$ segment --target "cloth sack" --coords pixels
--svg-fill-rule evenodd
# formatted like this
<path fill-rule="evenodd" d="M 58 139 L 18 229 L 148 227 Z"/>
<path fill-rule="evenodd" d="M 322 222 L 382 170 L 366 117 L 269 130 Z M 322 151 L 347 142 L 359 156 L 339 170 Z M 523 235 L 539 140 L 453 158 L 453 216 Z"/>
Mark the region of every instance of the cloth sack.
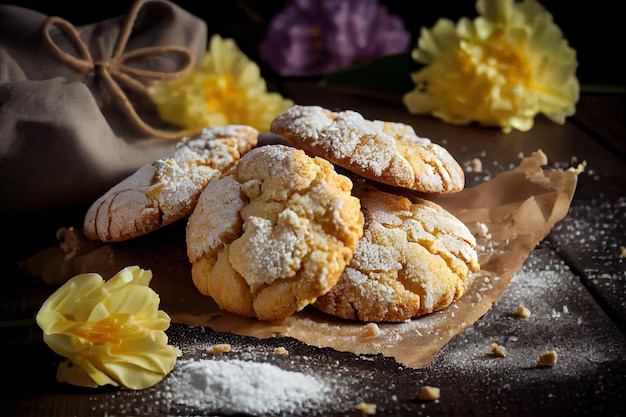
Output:
<path fill-rule="evenodd" d="M 137 0 L 126 15 L 78 27 L 63 19 L 14 5 L 0 5 L 0 215 L 23 216 L 90 203 L 107 190 L 143 165 L 171 154 L 175 143 L 185 133 L 164 125 L 159 120 L 154 105 L 147 95 L 146 86 L 153 80 L 180 77 L 200 61 L 207 48 L 207 27 L 204 21 L 171 2 L 164 0 Z"/>

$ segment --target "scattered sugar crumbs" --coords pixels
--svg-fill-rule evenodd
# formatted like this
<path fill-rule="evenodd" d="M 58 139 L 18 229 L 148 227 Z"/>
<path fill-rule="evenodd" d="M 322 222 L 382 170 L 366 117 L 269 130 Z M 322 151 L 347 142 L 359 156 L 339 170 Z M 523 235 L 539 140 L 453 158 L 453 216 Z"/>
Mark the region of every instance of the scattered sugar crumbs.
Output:
<path fill-rule="evenodd" d="M 470 163 L 471 163 L 471 168 L 473 172 L 482 172 L 482 160 L 478 158 L 473 158 Z"/>
<path fill-rule="evenodd" d="M 289 355 L 289 353 L 287 349 L 281 346 L 274 348 L 274 354 L 279 355 Z"/>
<path fill-rule="evenodd" d="M 502 358 L 506 357 L 506 352 L 504 347 L 496 343 L 492 343 L 491 346 L 491 350 L 493 355 L 497 357 L 502 357 Z"/>
<path fill-rule="evenodd" d="M 374 337 L 379 336 L 380 332 L 380 328 L 377 324 L 372 322 L 373 323 L 367 323 L 367 324 L 363 326 L 363 336 L 366 337 Z"/>
<path fill-rule="evenodd" d="M 209 352 L 213 354 L 214 355 L 222 355 L 222 354 L 230 352 L 232 348 L 230 344 L 217 344 L 206 347 L 198 348 L 198 350 Z"/>
<path fill-rule="evenodd" d="M 440 397 L 440 388 L 432 386 L 423 386 L 420 390 L 417 396 L 418 400 L 429 401 L 434 401 L 439 399 Z"/>
<path fill-rule="evenodd" d="M 377 409 L 376 404 L 370 403 L 361 402 L 354 408 L 362 414 L 360 415 L 375 415 Z"/>
<path fill-rule="evenodd" d="M 557 361 L 557 355 L 556 351 L 552 350 L 547 350 L 541 354 L 537 362 L 537 366 L 540 367 L 549 367 L 555 365 Z"/>
<path fill-rule="evenodd" d="M 201 350 L 209 352 L 217 356 L 227 353 L 231 352 L 232 348 L 230 344 L 216 344 L 206 348 L 198 348 Z M 274 348 L 273 352 L 277 355 L 289 355 L 288 350 L 284 347 L 281 346 Z"/>
<path fill-rule="evenodd" d="M 527 307 L 523 306 L 519 306 L 516 312 L 517 316 L 521 318 L 528 318 L 531 316 L 531 312 L 530 311 Z"/>

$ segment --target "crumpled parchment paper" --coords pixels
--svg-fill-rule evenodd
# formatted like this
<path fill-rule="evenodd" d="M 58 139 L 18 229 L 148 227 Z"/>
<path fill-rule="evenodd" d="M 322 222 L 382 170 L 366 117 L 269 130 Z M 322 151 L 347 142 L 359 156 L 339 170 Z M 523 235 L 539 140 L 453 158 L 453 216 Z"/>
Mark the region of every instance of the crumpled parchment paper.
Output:
<path fill-rule="evenodd" d="M 579 170 L 572 168 L 566 169 L 544 168 L 548 161 L 547 156 L 540 149 L 524 159 L 516 169 L 502 173 L 491 180 L 455 194 L 429 197 L 462 220 L 476 236 L 481 271 L 468 276 L 467 292 L 447 309 L 406 322 L 373 324 L 339 319 L 308 308 L 286 319 L 266 322 L 248 318 L 220 310 L 210 297 L 200 294 L 193 284 L 185 244 L 185 223 L 181 221 L 151 234 L 125 242 L 94 246 L 94 242 L 86 241 L 79 230 L 70 228 L 60 231 L 63 241 L 60 247 L 51 248 L 21 262 L 20 267 L 25 274 L 40 277 L 52 284 L 59 284 L 77 273 L 97 272 L 107 279 L 125 266 L 138 265 L 153 272 L 151 286 L 161 297 L 161 308 L 169 314 L 173 322 L 209 327 L 217 331 L 264 338 L 288 336 L 310 345 L 360 354 L 380 354 L 393 358 L 402 365 L 413 368 L 426 368 L 441 348 L 455 336 L 476 322 L 502 295 L 510 280 L 519 269 L 537 244 L 548 235 L 554 224 L 566 216 L 576 187 Z"/>

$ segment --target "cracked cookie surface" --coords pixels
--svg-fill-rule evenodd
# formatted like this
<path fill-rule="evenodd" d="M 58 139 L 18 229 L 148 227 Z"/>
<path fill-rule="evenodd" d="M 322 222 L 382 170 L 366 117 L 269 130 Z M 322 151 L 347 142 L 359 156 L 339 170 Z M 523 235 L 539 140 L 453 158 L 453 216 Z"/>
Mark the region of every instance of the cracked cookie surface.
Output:
<path fill-rule="evenodd" d="M 222 309 L 245 316 L 268 320 L 285 318 L 309 305 L 333 287 L 352 256 L 356 244 L 363 232 L 363 221 L 359 200 L 351 195 L 352 183 L 350 179 L 335 172 L 333 165 L 320 158 L 309 157 L 301 150 L 282 145 L 259 146 L 246 154 L 230 172 L 210 181 L 201 195 L 196 208 L 189 219 L 187 230 L 187 247 L 194 283 L 201 293 L 211 296 Z"/>
<path fill-rule="evenodd" d="M 89 239 L 110 242 L 124 241 L 153 231 L 182 218 L 190 216 L 200 194 L 211 178 L 217 176 L 230 167 L 258 143 L 258 130 L 244 125 L 224 125 L 204 129 L 200 135 L 181 139 L 176 145 L 174 155 L 170 158 L 157 160 L 153 164 L 145 165 L 113 187 L 94 202 L 85 215 L 83 228 L 85 234 Z"/>
<path fill-rule="evenodd" d="M 296 105 L 285 110 L 274 119 L 270 127 L 270 132 L 281 135 L 311 155 L 324 158 L 365 178 L 394 186 L 406 188 L 426 193 L 452 193 L 460 191 L 464 188 L 465 177 L 462 168 L 450 153 L 443 147 L 417 135 L 411 126 L 400 123 L 365 119 L 361 114 L 350 110 L 334 112 L 319 106 L 306 106 Z"/>
<path fill-rule="evenodd" d="M 412 202 L 406 198 L 356 183 L 353 194 L 360 198 L 365 220 L 364 235 L 358 244 L 351 262 L 344 271 L 339 281 L 330 291 L 315 302 L 314 306 L 323 312 L 347 319 L 374 322 L 400 322 L 446 308 L 465 293 L 467 274 L 479 270 L 475 238 L 463 223 L 440 206 L 430 201 L 418 199 Z"/>

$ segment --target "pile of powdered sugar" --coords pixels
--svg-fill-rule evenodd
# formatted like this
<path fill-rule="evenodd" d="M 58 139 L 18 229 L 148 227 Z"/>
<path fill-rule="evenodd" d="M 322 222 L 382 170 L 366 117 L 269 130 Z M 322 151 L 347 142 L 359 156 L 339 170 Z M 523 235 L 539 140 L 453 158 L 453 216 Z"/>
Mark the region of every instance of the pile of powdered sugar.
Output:
<path fill-rule="evenodd" d="M 172 403 L 200 410 L 207 410 L 228 414 L 244 413 L 255 415 L 266 415 L 292 413 L 296 411 L 320 407 L 330 400 L 332 388 L 328 383 L 313 376 L 298 372 L 285 370 L 273 364 L 235 359 L 226 360 L 214 359 L 199 359 L 197 360 L 179 360 L 175 369 L 167 378 L 167 390 Z"/>

